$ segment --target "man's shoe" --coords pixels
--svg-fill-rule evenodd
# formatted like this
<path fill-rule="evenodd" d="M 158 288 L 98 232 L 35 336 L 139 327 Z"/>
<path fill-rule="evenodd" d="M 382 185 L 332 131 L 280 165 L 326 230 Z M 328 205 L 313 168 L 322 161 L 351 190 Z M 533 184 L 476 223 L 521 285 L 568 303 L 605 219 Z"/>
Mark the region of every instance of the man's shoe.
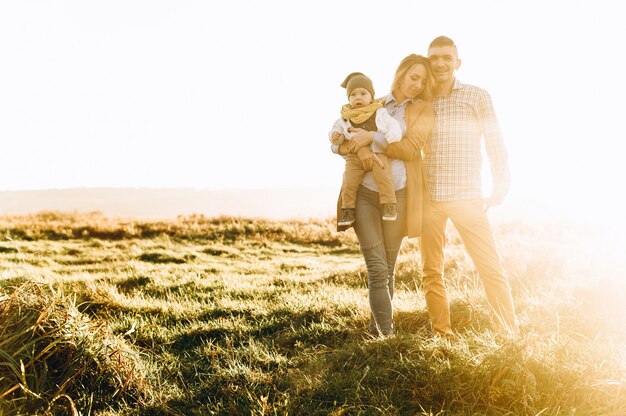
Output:
<path fill-rule="evenodd" d="M 397 204 L 395 203 L 388 203 L 386 204 L 381 204 L 382 210 L 382 219 L 386 221 L 395 221 L 397 218 Z"/>
<path fill-rule="evenodd" d="M 339 226 L 350 226 L 354 224 L 355 220 L 355 209 L 342 209 L 342 212 L 341 217 L 338 223 Z"/>

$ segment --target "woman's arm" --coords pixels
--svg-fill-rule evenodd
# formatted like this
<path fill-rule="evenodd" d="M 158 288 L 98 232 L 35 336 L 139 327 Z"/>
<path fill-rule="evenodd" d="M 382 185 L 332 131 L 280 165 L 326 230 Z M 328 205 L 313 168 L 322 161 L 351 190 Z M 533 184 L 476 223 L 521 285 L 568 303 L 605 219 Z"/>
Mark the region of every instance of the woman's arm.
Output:
<path fill-rule="evenodd" d="M 435 114 L 431 104 L 427 102 L 421 102 L 407 107 L 405 115 L 407 123 L 407 129 L 404 136 L 401 141 L 389 144 L 385 154 L 391 158 L 409 161 L 416 159 L 421 154 L 421 150 L 427 143 L 430 138 L 431 132 L 435 125 Z"/>
<path fill-rule="evenodd" d="M 364 147 L 357 151 L 357 155 L 361 161 L 363 165 L 364 171 L 370 171 L 373 169 L 375 162 L 379 167 L 384 169 L 384 165 L 380 158 L 368 147 Z"/>
<path fill-rule="evenodd" d="M 338 154 L 344 156 L 351 153 L 348 147 L 349 143 L 344 141 L 341 145 L 338 146 Z"/>
<path fill-rule="evenodd" d="M 348 130 L 352 135 L 348 148 L 349 152 L 356 153 L 361 149 L 367 146 L 368 147 L 372 142 L 376 133 L 359 128 L 350 127 Z"/>
<path fill-rule="evenodd" d="M 380 158 L 374 153 L 373 153 L 369 147 L 363 147 L 356 152 L 356 154 L 362 162 L 364 170 L 367 171 L 371 171 L 375 163 L 379 165 L 383 169 L 384 165 Z M 355 152 L 349 151 L 349 143 L 343 142 L 338 148 L 338 154 L 343 155 L 347 155 Z"/>

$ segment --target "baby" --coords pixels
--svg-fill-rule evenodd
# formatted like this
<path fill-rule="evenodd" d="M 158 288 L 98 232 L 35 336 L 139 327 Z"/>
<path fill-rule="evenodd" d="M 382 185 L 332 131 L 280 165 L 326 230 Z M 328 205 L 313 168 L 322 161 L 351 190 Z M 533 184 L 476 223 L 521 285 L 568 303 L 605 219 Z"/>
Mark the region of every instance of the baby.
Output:
<path fill-rule="evenodd" d="M 349 103 L 342 106 L 341 117 L 335 122 L 329 135 L 332 145 L 340 145 L 346 140 L 350 140 L 353 134 L 348 130 L 352 127 L 377 132 L 383 134 L 387 142 L 391 143 L 399 141 L 402 136 L 402 129 L 398 121 L 389 114 L 379 101 L 374 101 L 374 90 L 372 82 L 368 77 L 358 71 L 348 75 L 341 85 L 346 89 Z M 361 161 L 356 154 L 349 154 L 344 157 L 346 159 L 341 194 L 341 216 L 338 222 L 338 226 L 352 226 L 355 221 L 356 194 L 365 174 Z M 377 152 L 377 155 L 384 164 L 384 168 L 375 163 L 372 172 L 378 189 L 383 220 L 390 221 L 396 220 L 397 216 L 396 198 L 392 179 L 390 166 L 386 155 Z"/>

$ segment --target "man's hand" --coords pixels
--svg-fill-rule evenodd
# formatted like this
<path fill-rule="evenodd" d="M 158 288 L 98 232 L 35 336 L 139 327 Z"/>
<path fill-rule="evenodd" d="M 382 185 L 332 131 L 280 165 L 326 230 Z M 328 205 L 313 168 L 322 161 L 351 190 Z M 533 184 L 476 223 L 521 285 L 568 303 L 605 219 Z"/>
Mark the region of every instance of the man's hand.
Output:
<path fill-rule="evenodd" d="M 349 127 L 349 132 L 353 134 L 350 140 L 349 150 L 353 153 L 358 153 L 359 150 L 368 146 L 372 143 L 374 136 L 374 132 L 370 132 L 366 130 L 359 128 Z"/>
<path fill-rule="evenodd" d="M 487 211 L 493 206 L 499 205 L 503 202 L 504 198 L 502 197 L 497 197 L 491 196 L 491 197 L 483 199 L 483 208 L 486 212 Z"/>
<path fill-rule="evenodd" d="M 374 163 L 378 164 L 380 167 L 384 169 L 384 164 L 376 154 L 372 152 L 369 148 L 366 147 L 359 150 L 357 154 L 361 161 L 363 165 L 365 171 L 370 171 L 374 168 Z"/>

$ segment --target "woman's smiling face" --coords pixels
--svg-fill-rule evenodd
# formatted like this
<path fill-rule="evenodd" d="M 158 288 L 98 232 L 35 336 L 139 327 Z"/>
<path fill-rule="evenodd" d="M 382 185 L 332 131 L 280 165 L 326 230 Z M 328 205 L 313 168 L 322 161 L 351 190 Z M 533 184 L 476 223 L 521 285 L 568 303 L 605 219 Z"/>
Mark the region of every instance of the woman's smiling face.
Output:
<path fill-rule="evenodd" d="M 424 65 L 420 64 L 415 64 L 404 75 L 398 89 L 394 94 L 395 98 L 400 101 L 414 98 L 422 92 L 426 85 L 428 72 Z"/>

